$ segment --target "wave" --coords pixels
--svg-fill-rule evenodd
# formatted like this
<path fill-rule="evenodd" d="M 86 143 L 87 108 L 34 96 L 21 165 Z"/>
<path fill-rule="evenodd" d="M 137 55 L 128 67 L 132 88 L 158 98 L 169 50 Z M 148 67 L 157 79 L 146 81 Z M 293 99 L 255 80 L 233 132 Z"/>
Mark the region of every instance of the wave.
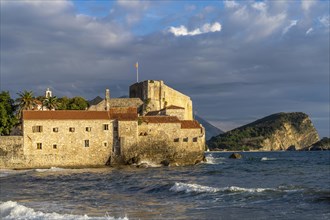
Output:
<path fill-rule="evenodd" d="M 278 160 L 275 158 L 271 158 L 263 157 L 262 156 L 261 161 L 265 161 Z"/>
<path fill-rule="evenodd" d="M 24 174 L 28 172 L 31 172 L 31 170 L 18 170 L 20 171 L 16 170 L 2 169 L 0 169 L 0 178 L 3 177 L 11 176 L 13 175 Z"/>
<path fill-rule="evenodd" d="M 30 220 L 44 220 L 48 219 L 69 220 L 128 220 L 128 218 L 127 217 L 121 218 L 115 218 L 107 215 L 103 217 L 90 217 L 86 215 L 61 214 L 53 212 L 54 213 L 45 213 L 40 211 L 36 211 L 23 205 L 21 205 L 16 202 L 11 201 L 7 201 L 0 204 L 0 218 L 3 220 L 15 220 L 19 219 Z"/>
<path fill-rule="evenodd" d="M 54 172 L 59 171 L 71 170 L 72 169 L 67 169 L 55 167 L 50 167 L 52 168 L 44 169 L 35 169 L 36 172 L 46 172 L 50 171 Z"/>
<path fill-rule="evenodd" d="M 210 154 L 205 157 L 206 161 L 205 163 L 208 164 L 222 164 L 225 162 L 219 161 L 225 159 L 223 158 L 214 158 L 212 154 Z"/>
<path fill-rule="evenodd" d="M 258 193 L 266 191 L 276 191 L 276 189 L 268 188 L 245 188 L 234 186 L 225 187 L 219 188 L 206 186 L 195 184 L 190 184 L 186 183 L 176 182 L 170 189 L 170 191 L 178 192 L 193 193 L 191 192 L 202 193 L 207 193 L 226 192 L 243 192 L 254 193 Z"/>

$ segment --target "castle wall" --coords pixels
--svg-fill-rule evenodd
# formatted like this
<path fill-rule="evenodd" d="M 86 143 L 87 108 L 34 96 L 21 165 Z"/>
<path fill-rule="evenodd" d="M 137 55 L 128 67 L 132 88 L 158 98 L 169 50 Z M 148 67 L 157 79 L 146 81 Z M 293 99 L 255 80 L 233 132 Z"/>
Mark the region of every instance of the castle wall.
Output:
<path fill-rule="evenodd" d="M 15 168 L 16 166 L 20 166 L 24 165 L 24 162 L 25 158 L 23 152 L 23 136 L 0 136 L 0 168 Z"/>
<path fill-rule="evenodd" d="M 106 164 L 112 152 L 113 130 L 113 121 L 105 120 L 24 120 L 24 154 L 27 160 L 26 165 L 28 167 L 39 167 L 62 166 L 102 166 Z M 33 131 L 33 126 L 42 126 L 42 132 L 36 132 Z M 107 125 L 108 131 L 103 127 Z M 75 130 L 70 131 L 70 128 Z"/>
<path fill-rule="evenodd" d="M 193 120 L 193 109 L 192 102 L 189 96 L 187 96 L 179 92 L 164 84 L 163 81 L 150 80 L 135 84 L 130 87 L 130 98 L 136 97 L 141 98 L 144 102 L 144 108 L 145 112 L 154 111 L 158 111 L 168 106 L 172 105 L 182 107 L 185 109 L 184 116 L 184 120 Z"/>

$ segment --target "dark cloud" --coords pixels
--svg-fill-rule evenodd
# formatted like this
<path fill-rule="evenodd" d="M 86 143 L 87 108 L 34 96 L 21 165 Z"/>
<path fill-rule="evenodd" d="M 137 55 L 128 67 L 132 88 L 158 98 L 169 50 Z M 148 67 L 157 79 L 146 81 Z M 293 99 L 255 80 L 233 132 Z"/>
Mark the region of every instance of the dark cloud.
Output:
<path fill-rule="evenodd" d="M 152 11 L 162 10 L 149 1 L 137 10 L 124 2 L 114 4 L 112 11 L 105 18 L 95 18 L 85 15 L 77 15 L 73 3 L 64 1 L 46 2 L 1 1 L 1 90 L 9 90 L 12 95 L 24 89 L 32 90 L 40 96 L 47 87 L 51 88 L 56 96 L 82 96 L 91 99 L 98 95 L 103 96 L 104 88 L 110 88 L 112 97 L 116 97 L 128 94 L 128 86 L 136 81 L 134 62 L 139 61 L 140 80 L 153 79 L 162 79 L 170 86 L 192 97 L 197 113 L 225 130 L 238 126 L 275 112 L 301 111 L 310 115 L 321 136 L 329 136 L 329 28 L 326 24 L 329 7 L 324 1 L 302 7 L 302 2 L 272 1 L 257 5 L 253 1 L 240 2 L 232 7 L 207 8 L 187 10 L 191 17 L 177 15 L 184 26 L 191 30 L 209 23 L 219 22 L 222 26 L 221 31 L 190 36 L 177 37 L 167 31 L 173 21 L 173 13 L 159 13 L 158 23 L 153 21 L 153 25 L 159 24 L 158 31 L 150 33 L 149 28 L 146 35 L 133 36 L 137 26 L 143 28 L 144 13 L 150 15 Z M 310 28 L 314 29 L 306 34 Z M 206 16 L 207 12 L 213 15 Z"/>

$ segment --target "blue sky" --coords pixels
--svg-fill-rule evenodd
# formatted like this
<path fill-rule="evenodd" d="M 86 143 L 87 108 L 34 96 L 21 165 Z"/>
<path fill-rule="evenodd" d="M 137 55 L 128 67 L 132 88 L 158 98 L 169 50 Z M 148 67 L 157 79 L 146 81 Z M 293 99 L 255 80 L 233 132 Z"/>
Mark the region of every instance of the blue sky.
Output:
<path fill-rule="evenodd" d="M 307 113 L 311 118 L 321 136 L 329 136 L 329 1 L 320 0 L 272 1 L 138 1 L 27 1 L 16 1 L 2 0 L 0 10 L 1 64 L 1 90 L 9 90 L 13 97 L 18 92 L 25 89 L 34 91 L 35 95 L 41 95 L 48 86 L 56 96 L 82 96 L 88 99 L 103 95 L 105 88 L 110 88 L 112 97 L 128 95 L 128 87 L 136 80 L 134 62 L 139 61 L 140 80 L 153 79 L 162 79 L 170 86 L 190 96 L 194 104 L 194 110 L 201 116 L 223 130 L 229 130 L 273 113 L 299 111 Z"/>

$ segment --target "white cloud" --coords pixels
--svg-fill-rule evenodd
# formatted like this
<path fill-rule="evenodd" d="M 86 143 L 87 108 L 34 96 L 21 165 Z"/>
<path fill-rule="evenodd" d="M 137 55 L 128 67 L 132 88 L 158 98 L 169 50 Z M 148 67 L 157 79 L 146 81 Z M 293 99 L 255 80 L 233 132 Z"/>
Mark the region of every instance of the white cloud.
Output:
<path fill-rule="evenodd" d="M 313 30 L 313 28 L 309 28 L 306 32 L 306 35 L 309 35 Z"/>
<path fill-rule="evenodd" d="M 182 25 L 178 27 L 170 27 L 168 31 L 176 36 L 192 36 L 206 33 L 213 32 L 217 32 L 221 31 L 222 27 L 220 23 L 218 22 L 216 22 L 212 24 L 208 23 L 204 24 L 201 28 L 197 28 L 191 31 L 187 31 L 189 30 L 183 25 Z"/>
<path fill-rule="evenodd" d="M 316 4 L 316 1 L 314 0 L 303 0 L 301 4 L 301 6 L 304 11 L 308 13 L 311 7 Z"/>
<path fill-rule="evenodd" d="M 289 25 L 284 28 L 282 34 L 283 35 L 287 33 L 291 28 L 297 25 L 298 21 L 299 20 L 291 20 Z"/>
<path fill-rule="evenodd" d="M 318 19 L 322 25 L 323 24 L 325 27 L 329 27 L 330 26 L 330 22 L 329 15 L 325 15 L 323 16 Z"/>
<path fill-rule="evenodd" d="M 267 11 L 267 7 L 266 3 L 262 2 L 256 2 L 252 4 L 252 8 L 253 8 L 262 12 L 266 12 Z"/>
<path fill-rule="evenodd" d="M 235 8 L 239 6 L 239 4 L 237 2 L 233 1 L 226 0 L 224 3 L 225 7 L 228 8 Z"/>

